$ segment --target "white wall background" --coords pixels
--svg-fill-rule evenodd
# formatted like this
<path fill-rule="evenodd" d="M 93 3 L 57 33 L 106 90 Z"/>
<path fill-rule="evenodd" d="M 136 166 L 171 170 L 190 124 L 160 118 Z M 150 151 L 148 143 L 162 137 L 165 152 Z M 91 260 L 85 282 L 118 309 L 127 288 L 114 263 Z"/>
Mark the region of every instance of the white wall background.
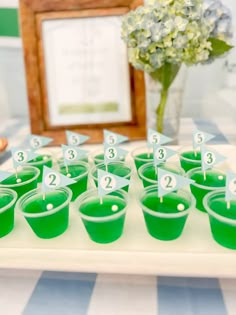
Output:
<path fill-rule="evenodd" d="M 204 117 L 206 118 L 211 117 L 232 115 L 236 116 L 236 49 L 235 47 L 226 58 L 218 60 L 213 65 L 201 66 L 195 66 L 188 69 L 187 74 L 187 79 L 184 97 L 182 116 L 197 118 Z M 0 39 L 0 119 L 11 117 L 28 117 L 28 111 L 25 79 L 24 72 L 24 66 L 21 46 L 19 42 L 13 43 L 13 47 L 9 47 L 8 43 L 1 44 Z M 236 0 L 222 0 L 225 4 L 231 8 L 234 21 L 234 45 L 236 46 Z M 17 7 L 17 0 L 0 0 L 0 6 Z M 234 73 L 230 73 L 225 66 L 226 59 L 231 66 L 234 64 Z"/>

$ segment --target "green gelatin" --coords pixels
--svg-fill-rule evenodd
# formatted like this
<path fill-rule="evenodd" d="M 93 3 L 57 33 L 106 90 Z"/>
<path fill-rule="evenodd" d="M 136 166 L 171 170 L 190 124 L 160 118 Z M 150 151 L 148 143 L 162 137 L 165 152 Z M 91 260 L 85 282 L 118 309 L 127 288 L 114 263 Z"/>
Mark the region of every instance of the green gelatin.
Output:
<path fill-rule="evenodd" d="M 46 212 L 48 212 L 47 216 L 30 217 L 26 216 L 25 217 L 27 221 L 36 235 L 41 238 L 47 239 L 55 237 L 61 235 L 66 230 L 68 226 L 69 208 L 68 204 L 57 212 L 50 214 L 50 208 L 53 213 L 53 209 L 57 208 L 67 200 L 67 195 L 54 191 L 54 192 L 47 193 L 45 200 L 43 200 L 42 195 L 37 195 L 32 197 L 29 201 L 25 201 L 22 210 L 24 213 L 39 214 Z"/>
<path fill-rule="evenodd" d="M 10 195 L 4 194 L 0 196 L 0 237 L 2 237 L 6 235 L 11 232 L 14 226 L 14 204 L 3 212 L 1 212 L 1 208 L 2 209 L 12 202 L 14 198 Z"/>
<path fill-rule="evenodd" d="M 87 190 L 88 175 L 88 171 L 86 167 L 86 166 L 77 164 L 79 165 L 68 165 L 68 171 L 67 173 L 67 169 L 65 166 L 61 166 L 60 169 L 60 171 L 63 175 L 68 176 L 69 173 L 70 175 L 69 179 L 70 178 L 73 179 L 77 182 L 76 183 L 66 186 L 71 189 L 72 193 L 72 197 L 71 201 L 74 201 L 79 195 Z"/>
<path fill-rule="evenodd" d="M 214 216 L 209 213 L 209 217 L 212 235 L 216 242 L 225 247 L 232 249 L 236 249 L 236 201 L 231 201 L 230 203 L 230 207 L 231 208 L 227 209 L 227 204 L 224 196 L 220 197 L 216 197 L 210 201 L 209 202 L 208 204 L 209 208 L 217 214 L 229 219 L 235 220 L 234 224 L 231 222 L 225 222 L 218 219 Z"/>
<path fill-rule="evenodd" d="M 152 162 L 153 160 L 153 153 L 143 153 L 136 155 L 134 158 L 135 165 L 137 170 L 143 165 L 149 162 Z"/>
<path fill-rule="evenodd" d="M 203 199 L 207 193 L 211 192 L 214 188 L 219 188 L 225 187 L 226 181 L 226 176 L 220 172 L 218 172 L 211 170 L 207 170 L 206 173 L 206 178 L 204 181 L 204 175 L 202 171 L 201 170 L 197 172 L 193 174 L 192 173 L 191 179 L 193 179 L 196 183 L 197 184 L 202 186 L 198 186 L 194 184 L 191 184 L 190 187 L 191 191 L 194 196 L 196 200 L 196 208 L 201 211 L 206 212 L 206 210 L 203 204 Z M 223 179 L 219 179 L 219 176 L 223 177 L 221 178 Z M 212 187 L 213 189 L 210 188 Z"/>
<path fill-rule="evenodd" d="M 130 168 L 122 164 L 121 164 L 113 162 L 107 165 L 101 164 L 99 165 L 99 169 L 110 172 L 111 173 L 118 176 L 123 177 L 129 180 L 131 171 Z M 93 174 L 96 187 L 98 187 L 97 176 L 97 169 Z M 128 184 L 121 189 L 127 192 L 128 192 L 129 186 Z"/>
<path fill-rule="evenodd" d="M 167 217 L 155 216 L 149 213 L 144 210 L 143 212 L 146 225 L 148 231 L 151 236 L 157 239 L 166 241 L 171 240 L 178 238 L 181 234 L 183 230 L 187 217 L 188 211 L 185 215 L 177 217 Z M 189 201 L 185 200 L 174 193 L 171 193 L 163 197 L 163 202 L 161 202 L 156 193 L 152 193 L 145 196 L 142 200 L 142 204 L 147 208 L 157 213 L 173 214 L 181 212 L 177 208 L 179 204 L 184 205 L 184 210 L 190 207 Z"/>
<path fill-rule="evenodd" d="M 181 152 L 180 161 L 181 166 L 185 171 L 186 172 L 194 168 L 201 167 L 201 152 L 199 151 L 187 151 L 182 153 Z"/>
<path fill-rule="evenodd" d="M 102 221 L 102 220 L 98 222 L 82 218 L 85 227 L 90 237 L 94 242 L 101 243 L 109 243 L 114 241 L 118 239 L 122 234 L 124 225 L 125 217 L 125 213 L 120 216 L 116 218 L 109 220 Z M 88 202 L 81 203 L 80 211 L 81 213 L 92 218 L 94 217 L 99 218 L 111 216 L 119 212 L 125 208 L 126 204 L 125 200 L 120 199 L 115 197 L 111 195 L 103 197 L 101 205 L 99 197 L 90 198 Z"/>
<path fill-rule="evenodd" d="M 43 171 L 43 167 L 44 165 L 50 168 L 51 168 L 53 164 L 52 161 L 52 157 L 49 155 L 39 155 L 34 159 L 28 162 L 27 164 L 31 165 L 39 169 L 40 173 L 38 178 L 38 182 L 42 182 Z"/>
<path fill-rule="evenodd" d="M 104 162 L 104 153 L 100 153 L 102 154 L 96 154 L 98 155 L 94 156 L 94 161 L 95 165 L 97 165 Z M 119 161 L 124 162 L 125 160 L 125 158 L 124 157 L 120 157 L 119 160 Z"/>
<path fill-rule="evenodd" d="M 21 171 L 17 173 L 17 177 L 16 179 L 16 175 L 13 175 L 1 182 L 1 185 L 5 185 L 4 186 L 13 190 L 17 193 L 19 199 L 22 195 L 23 195 L 29 191 L 33 190 L 33 189 L 37 188 L 37 179 L 33 180 L 30 180 L 36 175 L 32 172 L 28 172 L 30 171 L 24 172 L 25 171 Z M 17 181 L 18 179 L 18 183 Z"/>

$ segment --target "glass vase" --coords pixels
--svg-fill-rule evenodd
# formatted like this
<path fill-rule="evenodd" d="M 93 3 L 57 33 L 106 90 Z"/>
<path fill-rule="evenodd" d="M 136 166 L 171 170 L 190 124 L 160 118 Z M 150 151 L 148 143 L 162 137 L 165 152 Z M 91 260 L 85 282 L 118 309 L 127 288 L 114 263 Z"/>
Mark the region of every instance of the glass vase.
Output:
<path fill-rule="evenodd" d="M 187 70 L 186 66 L 182 65 L 176 77 L 172 83 L 168 90 L 167 100 L 164 113 L 163 124 L 163 128 L 160 132 L 157 127 L 157 108 L 160 101 L 161 91 L 162 87 L 160 83 L 151 78 L 151 76 L 147 75 L 145 77 L 146 88 L 147 106 L 147 127 L 158 131 L 167 136 L 173 139 L 172 144 L 178 144 L 178 138 L 180 123 L 182 104 L 183 106 L 183 100 L 185 84 L 186 80 Z"/>

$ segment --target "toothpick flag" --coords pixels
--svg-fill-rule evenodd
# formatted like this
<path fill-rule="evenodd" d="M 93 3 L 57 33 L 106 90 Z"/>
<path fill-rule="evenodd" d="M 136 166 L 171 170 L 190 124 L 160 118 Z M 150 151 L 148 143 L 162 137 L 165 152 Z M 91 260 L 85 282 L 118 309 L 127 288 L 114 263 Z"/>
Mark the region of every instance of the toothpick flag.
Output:
<path fill-rule="evenodd" d="M 22 165 L 38 157 L 38 154 L 30 150 L 25 150 L 20 148 L 14 147 L 16 148 L 12 148 L 11 151 L 13 160 L 13 164 L 14 168 L 16 168 L 21 165 Z"/>
<path fill-rule="evenodd" d="M 46 192 L 54 190 L 58 188 L 67 186 L 76 182 L 72 179 L 66 176 L 59 173 L 52 169 L 45 166 L 44 165 L 43 170 L 42 191 L 45 193 Z"/>
<path fill-rule="evenodd" d="M 128 151 L 120 148 L 119 147 L 111 146 L 105 144 L 104 147 L 104 163 L 107 164 L 111 162 L 120 160 L 127 155 Z"/>
<path fill-rule="evenodd" d="M 196 129 L 193 133 L 193 148 L 196 149 L 201 146 L 215 137 L 214 135 L 204 132 L 200 131 Z"/>
<path fill-rule="evenodd" d="M 4 181 L 4 180 L 13 175 L 13 173 L 12 172 L 4 171 L 0 171 L 0 182 Z"/>
<path fill-rule="evenodd" d="M 226 193 L 225 198 L 227 202 L 230 202 L 232 200 L 236 200 L 236 173 L 232 172 L 233 171 L 228 171 L 226 175 Z"/>
<path fill-rule="evenodd" d="M 164 162 L 169 158 L 174 155 L 178 153 L 177 152 L 171 149 L 165 147 L 163 146 L 155 145 L 154 144 L 153 149 L 154 165 L 158 165 Z"/>
<path fill-rule="evenodd" d="M 61 145 L 63 153 L 64 162 L 65 164 L 69 164 L 74 162 L 86 156 L 88 152 L 85 150 L 83 150 L 78 147 L 71 146 Z"/>
<path fill-rule="evenodd" d="M 148 131 L 148 136 L 147 141 L 148 147 L 152 147 L 155 143 L 155 145 L 160 145 L 165 144 L 172 141 L 172 139 L 156 131 L 149 128 Z"/>
<path fill-rule="evenodd" d="M 158 197 L 161 197 L 173 191 L 177 190 L 194 182 L 194 181 L 183 176 L 175 174 L 175 173 L 164 170 L 165 169 L 158 168 Z"/>
<path fill-rule="evenodd" d="M 128 185 L 129 185 L 129 180 L 125 178 L 121 177 L 105 171 L 98 169 L 98 195 L 101 197 L 116 190 L 120 189 Z"/>
<path fill-rule="evenodd" d="M 121 135 L 117 133 L 111 132 L 105 129 L 104 130 L 103 132 L 104 136 L 104 143 L 111 146 L 119 144 L 124 142 L 128 140 L 128 137 Z"/>
<path fill-rule="evenodd" d="M 210 149 L 204 146 L 202 146 L 201 149 L 201 157 L 202 170 L 205 171 L 211 168 L 217 164 L 224 161 L 226 158 L 226 157 L 220 154 L 214 150 L 212 149 Z"/>
<path fill-rule="evenodd" d="M 47 145 L 48 144 L 53 141 L 53 139 L 48 137 L 46 137 L 35 135 L 29 135 L 28 138 L 29 143 L 30 147 L 34 150 L 36 150 L 42 147 Z"/>
<path fill-rule="evenodd" d="M 69 131 L 66 131 L 67 144 L 70 146 L 78 146 L 82 144 L 87 141 L 90 137 L 85 135 L 82 135 L 82 134 Z"/>

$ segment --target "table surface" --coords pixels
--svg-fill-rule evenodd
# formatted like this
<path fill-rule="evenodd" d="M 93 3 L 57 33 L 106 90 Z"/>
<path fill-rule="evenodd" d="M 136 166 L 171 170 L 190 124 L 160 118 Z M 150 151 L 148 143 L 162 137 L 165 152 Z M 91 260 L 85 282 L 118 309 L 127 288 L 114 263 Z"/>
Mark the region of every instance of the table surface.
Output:
<path fill-rule="evenodd" d="M 29 315 L 41 314 L 60 315 L 86 314 L 93 315 L 137 315 L 141 314 L 176 315 L 236 315 L 236 279 L 202 278 L 137 275 L 108 274 L 61 272 L 42 270 L 30 270 L 0 269 L 0 310 L 4 310 L 4 315 L 16 315 L 20 314 Z M 216 144 L 236 144 L 235 122 L 228 119 L 194 120 L 186 118 L 182 119 L 180 131 L 179 145 L 191 145 L 191 132 L 195 128 L 211 133 L 217 136 L 210 142 Z M 13 119 L 0 123 L 0 136 L 6 136 L 9 141 L 9 147 L 16 146 L 23 146 L 29 133 L 28 123 L 17 119 Z M 9 151 L 0 157 L 0 166 L 11 156 Z M 0 249 L 0 260 L 2 254 Z"/>

